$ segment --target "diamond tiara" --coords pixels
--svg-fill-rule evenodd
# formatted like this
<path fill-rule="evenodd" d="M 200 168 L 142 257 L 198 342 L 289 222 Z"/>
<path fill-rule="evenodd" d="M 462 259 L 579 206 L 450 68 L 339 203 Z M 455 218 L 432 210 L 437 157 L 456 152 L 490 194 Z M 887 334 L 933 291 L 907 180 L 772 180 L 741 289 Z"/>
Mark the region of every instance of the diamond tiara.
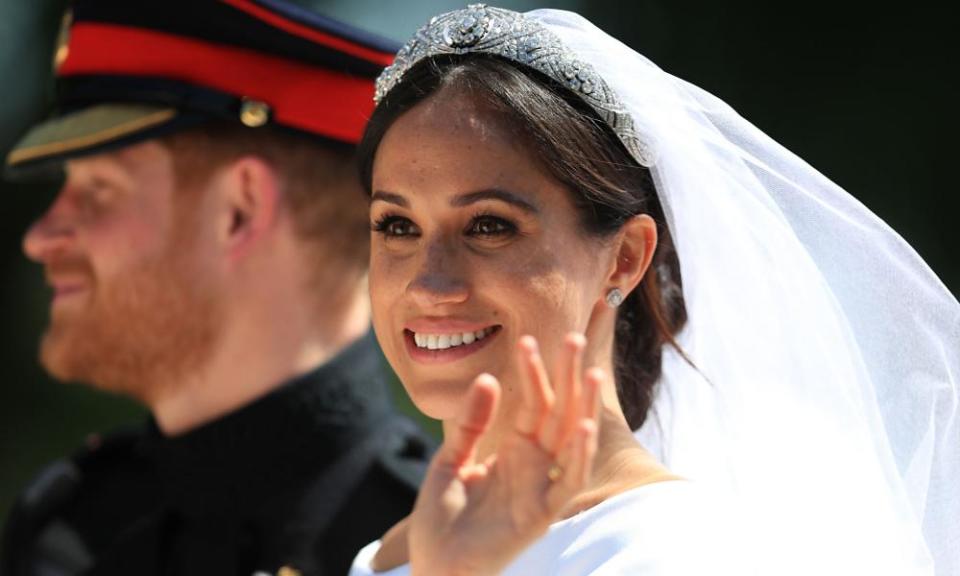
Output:
<path fill-rule="evenodd" d="M 582 61 L 570 50 L 564 46 L 558 37 L 542 25 L 519 13 L 482 4 L 473 4 L 466 8 L 436 16 L 416 32 L 397 54 L 393 64 L 386 68 L 377 79 L 374 100 L 379 104 L 395 86 L 401 82 L 405 73 L 423 59 L 444 55 L 487 54 L 498 56 L 518 64 L 535 69 L 569 89 L 590 106 L 607 124 L 637 161 L 644 166 L 652 166 L 654 158 L 651 149 L 637 136 L 632 119 L 618 97 L 588 63 Z"/>

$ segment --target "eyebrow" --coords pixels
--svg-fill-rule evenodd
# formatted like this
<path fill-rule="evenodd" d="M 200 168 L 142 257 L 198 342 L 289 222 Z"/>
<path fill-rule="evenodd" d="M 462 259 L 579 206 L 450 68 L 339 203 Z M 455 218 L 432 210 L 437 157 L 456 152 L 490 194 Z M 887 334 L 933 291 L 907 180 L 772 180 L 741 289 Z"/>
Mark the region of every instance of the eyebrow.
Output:
<path fill-rule="evenodd" d="M 410 203 L 403 196 L 394 193 L 381 191 L 374 191 L 371 196 L 371 203 L 378 200 L 399 206 L 405 208 L 410 208 Z"/>
<path fill-rule="evenodd" d="M 460 195 L 453 198 L 450 203 L 453 207 L 461 207 L 485 200 L 498 200 L 517 207 L 529 213 L 535 214 L 539 213 L 538 207 L 516 194 L 506 190 L 495 188 L 490 188 Z"/>
<path fill-rule="evenodd" d="M 517 207 L 529 213 L 535 214 L 539 213 L 538 207 L 514 193 L 499 188 L 489 188 L 459 195 L 451 200 L 450 205 L 454 207 L 464 207 L 485 200 L 498 200 Z M 410 208 L 410 202 L 404 197 L 395 193 L 383 191 L 374 191 L 371 196 L 371 203 L 375 201 L 382 201 L 405 208 Z"/>

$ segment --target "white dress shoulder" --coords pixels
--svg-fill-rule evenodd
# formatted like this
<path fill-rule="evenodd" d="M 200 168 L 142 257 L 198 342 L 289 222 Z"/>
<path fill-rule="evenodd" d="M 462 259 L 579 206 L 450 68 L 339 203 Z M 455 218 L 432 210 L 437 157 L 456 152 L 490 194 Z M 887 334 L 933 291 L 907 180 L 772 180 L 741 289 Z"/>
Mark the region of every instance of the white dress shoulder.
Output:
<path fill-rule="evenodd" d="M 734 512 L 726 509 L 703 488 L 691 481 L 668 481 L 642 486 L 615 496 L 588 510 L 552 525 L 546 534 L 516 559 L 504 572 L 504 576 L 580 576 L 585 575 L 608 576 L 616 575 L 661 576 L 748 574 L 753 572 L 744 562 L 742 551 L 743 540 Z M 385 572 L 376 573 L 369 567 L 380 545 L 379 541 L 370 544 L 360 551 L 353 563 L 350 576 L 408 576 L 409 564 Z"/>

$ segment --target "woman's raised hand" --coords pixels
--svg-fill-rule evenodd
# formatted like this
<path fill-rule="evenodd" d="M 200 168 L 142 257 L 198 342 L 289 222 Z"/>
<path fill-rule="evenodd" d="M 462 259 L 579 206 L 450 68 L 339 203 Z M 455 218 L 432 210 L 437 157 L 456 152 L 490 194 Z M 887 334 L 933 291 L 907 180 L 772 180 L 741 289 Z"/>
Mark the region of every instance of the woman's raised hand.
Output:
<path fill-rule="evenodd" d="M 495 454 L 481 462 L 476 461 L 477 447 L 494 420 L 501 392 L 498 380 L 487 373 L 474 380 L 460 416 L 431 463 L 412 515 L 408 542 L 412 575 L 497 574 L 548 529 L 571 499 L 587 486 L 596 449 L 600 390 L 608 374 L 597 367 L 584 372 L 581 363 L 586 340 L 580 334 L 567 335 L 554 378 L 549 379 L 534 338 L 525 335 L 518 343 L 521 397 L 513 425 L 501 435 Z"/>

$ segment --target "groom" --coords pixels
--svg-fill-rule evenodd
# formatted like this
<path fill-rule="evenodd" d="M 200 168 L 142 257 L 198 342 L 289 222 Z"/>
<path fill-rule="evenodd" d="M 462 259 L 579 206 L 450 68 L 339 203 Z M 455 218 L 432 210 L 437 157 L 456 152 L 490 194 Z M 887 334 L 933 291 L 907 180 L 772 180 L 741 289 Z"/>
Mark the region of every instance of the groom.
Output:
<path fill-rule="evenodd" d="M 9 155 L 6 169 L 14 175 L 62 167 L 66 181 L 45 212 L 27 231 L 23 244 L 27 256 L 42 266 L 52 293 L 49 324 L 41 342 L 41 362 L 52 376 L 135 398 L 152 412 L 145 427 L 92 438 L 82 450 L 47 467 L 23 493 L 7 520 L 0 563 L 1 574 L 341 574 L 357 551 L 410 511 L 427 457 L 429 440 L 390 407 L 380 353 L 370 332 L 365 272 L 369 231 L 366 210 L 352 162 L 353 148 L 372 109 L 373 78 L 391 59 L 395 47 L 345 25 L 274 0 L 207 0 L 190 2 L 75 1 L 67 42 L 58 50 L 58 112 L 32 129 Z"/>

